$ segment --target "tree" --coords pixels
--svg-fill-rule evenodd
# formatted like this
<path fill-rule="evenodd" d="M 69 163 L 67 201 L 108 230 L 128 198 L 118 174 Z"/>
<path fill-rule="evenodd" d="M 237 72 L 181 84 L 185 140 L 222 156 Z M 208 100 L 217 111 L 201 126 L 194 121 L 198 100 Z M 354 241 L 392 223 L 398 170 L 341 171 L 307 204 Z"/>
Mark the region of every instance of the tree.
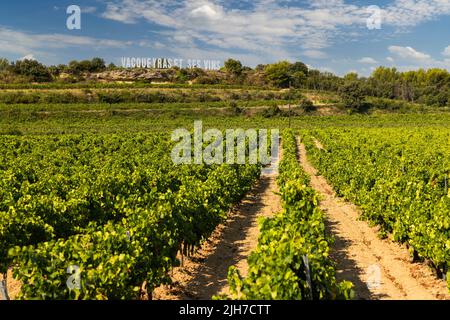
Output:
<path fill-rule="evenodd" d="M 289 86 L 291 79 L 290 69 L 291 65 L 288 61 L 281 61 L 274 64 L 266 65 L 265 70 L 266 77 L 274 86 L 281 87 L 285 88 Z"/>
<path fill-rule="evenodd" d="M 55 66 L 53 65 L 48 67 L 48 70 L 52 76 L 56 77 L 60 75 L 62 71 L 59 66 Z"/>
<path fill-rule="evenodd" d="M 105 70 L 106 68 L 105 62 L 103 59 L 96 57 L 91 60 L 90 65 L 89 71 L 92 72 L 101 72 Z"/>
<path fill-rule="evenodd" d="M 349 72 L 351 73 L 347 73 L 344 77 L 344 80 L 347 81 L 357 81 L 358 79 L 358 74 L 355 72 Z"/>
<path fill-rule="evenodd" d="M 235 76 L 238 76 L 242 74 L 243 68 L 242 64 L 240 61 L 236 60 L 230 58 L 230 59 L 227 60 L 224 65 L 224 68 L 226 72 Z"/>
<path fill-rule="evenodd" d="M 266 65 L 264 69 L 266 76 L 267 80 L 277 87 L 282 87 L 284 88 L 292 86 L 297 88 L 304 87 L 307 82 L 309 71 L 308 67 L 304 63 L 300 62 L 296 62 L 292 64 L 287 61 L 281 61 L 274 64 Z"/>
<path fill-rule="evenodd" d="M 117 68 L 117 66 L 113 63 L 112 62 L 107 66 L 107 70 L 116 70 Z"/>
<path fill-rule="evenodd" d="M 4 58 L 0 58 L 0 72 L 3 72 L 7 70 L 10 66 L 10 64 L 8 60 Z"/>
<path fill-rule="evenodd" d="M 399 87 L 399 74 L 396 68 L 378 67 L 372 74 L 371 78 L 369 80 L 369 85 L 372 89 L 372 95 L 382 97 L 391 98 L 391 99 L 395 98 Z"/>
<path fill-rule="evenodd" d="M 104 60 L 100 58 L 93 58 L 92 60 L 88 60 L 78 61 L 75 60 L 70 62 L 68 66 L 68 72 L 75 75 L 79 75 L 84 72 L 101 72 L 107 69 Z"/>
<path fill-rule="evenodd" d="M 259 64 L 255 67 L 255 71 L 260 71 L 258 72 L 264 71 L 265 67 L 267 66 L 263 64 Z"/>
<path fill-rule="evenodd" d="M 356 81 L 347 81 L 339 88 L 339 93 L 345 106 L 352 111 L 361 111 L 364 104 L 365 96 L 361 86 L 360 82 Z"/>
<path fill-rule="evenodd" d="M 82 72 L 80 63 L 78 61 L 74 60 L 72 61 L 70 61 L 67 68 L 68 73 L 75 75 L 79 75 Z"/>
<path fill-rule="evenodd" d="M 294 87 L 299 88 L 304 86 L 306 82 L 307 78 L 307 77 L 304 72 L 300 71 L 297 71 L 291 75 L 291 83 Z"/>
<path fill-rule="evenodd" d="M 297 73 L 298 72 L 302 72 L 305 76 L 308 75 L 309 71 L 308 67 L 302 62 L 298 62 L 300 61 L 296 62 L 290 66 L 290 73 L 293 74 Z"/>
<path fill-rule="evenodd" d="M 25 59 L 27 60 L 21 60 L 17 61 L 11 65 L 11 69 L 13 73 L 24 76 L 29 77 L 30 81 L 37 82 L 48 82 L 52 80 L 52 77 L 47 67 L 35 60 L 31 60 Z"/>
<path fill-rule="evenodd" d="M 447 93 L 450 91 L 450 73 L 444 69 L 427 69 L 429 70 L 420 69 L 415 71 L 399 72 L 394 68 L 379 67 L 373 72 L 371 76 L 366 82 L 366 90 L 368 95 L 392 99 L 399 99 L 431 105 L 446 106 L 448 99 Z"/>

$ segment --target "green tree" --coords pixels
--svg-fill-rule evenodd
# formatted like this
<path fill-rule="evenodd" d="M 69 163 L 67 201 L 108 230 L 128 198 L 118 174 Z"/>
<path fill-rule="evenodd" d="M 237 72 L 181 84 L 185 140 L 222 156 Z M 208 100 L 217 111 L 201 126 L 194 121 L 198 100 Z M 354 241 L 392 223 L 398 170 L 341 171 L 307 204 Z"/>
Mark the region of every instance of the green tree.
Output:
<path fill-rule="evenodd" d="M 307 78 L 307 77 L 304 72 L 300 71 L 297 71 L 291 75 L 291 84 L 295 87 L 297 88 L 302 87 L 305 85 Z"/>
<path fill-rule="evenodd" d="M 224 67 L 225 71 L 230 74 L 237 76 L 241 75 L 243 70 L 243 67 L 241 62 L 230 58 L 225 62 Z"/>
<path fill-rule="evenodd" d="M 11 69 L 13 73 L 24 76 L 29 77 L 30 81 L 37 82 L 49 82 L 53 79 L 47 67 L 35 60 L 31 60 L 25 59 L 27 60 L 21 60 L 17 61 L 11 65 Z"/>
<path fill-rule="evenodd" d="M 71 61 L 70 61 L 67 68 L 68 73 L 75 75 L 79 75 L 82 71 L 82 68 L 79 62 L 75 60 Z"/>
<path fill-rule="evenodd" d="M 48 69 L 52 76 L 57 77 L 63 72 L 64 68 L 59 65 L 60 66 L 51 65 L 53 66 L 49 66 Z"/>
<path fill-rule="evenodd" d="M 289 87 L 291 80 L 291 75 L 290 70 L 291 64 L 287 61 L 281 61 L 274 64 L 267 65 L 265 68 L 266 79 L 274 85 L 278 87 L 282 87 L 284 88 Z"/>
<path fill-rule="evenodd" d="M 3 72 L 7 70 L 10 66 L 10 64 L 8 60 L 4 58 L 0 58 L 0 72 Z"/>
<path fill-rule="evenodd" d="M 339 88 L 339 93 L 343 102 L 346 107 L 352 111 L 361 111 L 364 104 L 365 96 L 361 86 L 360 82 L 356 81 L 347 81 Z"/>
<path fill-rule="evenodd" d="M 399 85 L 399 74 L 396 68 L 378 67 L 372 74 L 371 78 L 369 80 L 369 85 L 371 88 L 371 94 L 375 96 L 390 98 L 392 99 L 396 97 L 396 92 Z"/>
<path fill-rule="evenodd" d="M 114 63 L 110 63 L 107 67 L 107 70 L 116 70 L 117 68 L 117 67 Z"/>
<path fill-rule="evenodd" d="M 267 66 L 263 64 L 259 64 L 255 67 L 255 71 L 260 71 L 258 72 L 264 71 L 265 67 Z"/>
<path fill-rule="evenodd" d="M 358 74 L 354 72 L 349 72 L 351 73 L 347 73 L 344 77 L 344 80 L 347 81 L 357 81 L 358 79 Z"/>
<path fill-rule="evenodd" d="M 91 60 L 89 70 L 87 71 L 94 72 L 100 72 L 105 70 L 106 68 L 105 62 L 103 59 L 96 57 Z"/>
<path fill-rule="evenodd" d="M 106 70 L 106 66 L 104 60 L 100 58 L 93 58 L 92 60 L 88 60 L 78 61 L 75 60 L 70 62 L 68 66 L 68 72 L 74 75 L 79 75 L 84 72 L 100 72 Z"/>
<path fill-rule="evenodd" d="M 290 73 L 293 74 L 297 73 L 298 72 L 302 72 L 305 76 L 308 75 L 309 71 L 308 67 L 302 62 L 298 62 L 300 61 L 296 62 L 290 66 Z"/>

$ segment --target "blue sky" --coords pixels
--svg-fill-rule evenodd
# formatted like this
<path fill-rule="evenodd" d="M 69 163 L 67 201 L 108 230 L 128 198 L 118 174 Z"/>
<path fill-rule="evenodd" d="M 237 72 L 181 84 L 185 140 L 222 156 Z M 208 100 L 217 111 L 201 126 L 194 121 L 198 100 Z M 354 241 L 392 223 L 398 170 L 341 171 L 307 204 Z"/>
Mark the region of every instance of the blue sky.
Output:
<path fill-rule="evenodd" d="M 25 1 L 15 0 L 2 5 L 0 11 L 0 56 L 15 60 L 25 57 L 34 58 L 47 64 L 56 64 L 98 56 L 120 65 L 122 57 L 164 57 L 171 58 L 225 60 L 229 57 L 237 58 L 249 66 L 281 60 L 302 61 L 312 67 L 333 72 L 340 75 L 354 71 L 366 76 L 378 65 L 395 66 L 402 70 L 436 67 L 450 69 L 450 0 L 388 0 L 380 1 L 318 0 L 314 1 L 300 0 L 227 0 L 83 0 L 61 1 L 53 0 Z M 67 30 L 67 7 L 73 4 L 81 8 L 81 30 Z M 369 17 L 381 19 L 380 29 L 370 29 L 367 22 Z M 375 12 L 367 7 L 377 5 L 381 11 Z"/>

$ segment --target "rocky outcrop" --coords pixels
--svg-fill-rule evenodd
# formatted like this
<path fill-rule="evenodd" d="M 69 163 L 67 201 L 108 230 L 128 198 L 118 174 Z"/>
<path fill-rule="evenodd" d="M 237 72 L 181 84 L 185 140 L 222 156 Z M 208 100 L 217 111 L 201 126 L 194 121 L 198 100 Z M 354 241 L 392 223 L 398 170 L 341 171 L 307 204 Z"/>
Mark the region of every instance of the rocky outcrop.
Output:
<path fill-rule="evenodd" d="M 169 70 L 160 70 L 138 69 L 124 69 L 120 70 L 112 70 L 88 75 L 88 80 L 107 81 L 135 81 L 158 82 L 166 82 L 170 81 L 173 77 L 173 73 Z"/>

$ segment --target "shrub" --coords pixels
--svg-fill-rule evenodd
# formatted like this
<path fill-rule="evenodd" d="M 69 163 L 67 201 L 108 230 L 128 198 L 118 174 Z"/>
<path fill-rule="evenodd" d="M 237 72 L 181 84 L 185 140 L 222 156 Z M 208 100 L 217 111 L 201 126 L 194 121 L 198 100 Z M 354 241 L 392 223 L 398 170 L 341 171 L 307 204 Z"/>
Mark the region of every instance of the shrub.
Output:
<path fill-rule="evenodd" d="M 268 108 L 264 109 L 263 113 L 262 111 L 262 116 L 265 118 L 269 118 L 281 115 L 282 114 L 282 110 L 277 106 L 271 106 Z"/>
<path fill-rule="evenodd" d="M 316 110 L 316 108 L 311 100 L 308 99 L 304 97 L 304 98 L 301 99 L 298 105 L 299 108 L 305 112 L 311 112 Z"/>
<path fill-rule="evenodd" d="M 243 114 L 244 110 L 244 109 L 239 106 L 235 101 L 231 101 L 233 102 L 230 102 L 229 107 L 230 110 L 232 115 L 236 115 L 237 116 Z"/>

